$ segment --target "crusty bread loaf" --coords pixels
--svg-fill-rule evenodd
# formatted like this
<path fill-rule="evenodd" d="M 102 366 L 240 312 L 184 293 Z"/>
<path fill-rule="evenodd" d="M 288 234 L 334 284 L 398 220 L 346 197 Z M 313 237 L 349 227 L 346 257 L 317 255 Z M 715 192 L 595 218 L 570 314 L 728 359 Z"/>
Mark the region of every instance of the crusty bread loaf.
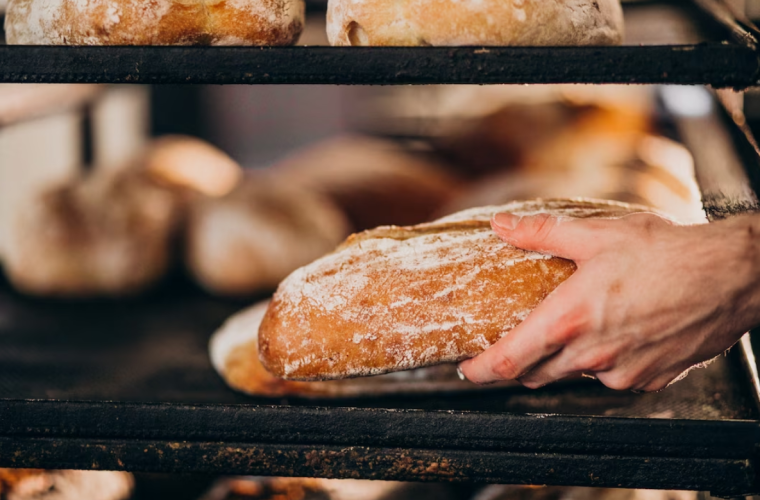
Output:
<path fill-rule="evenodd" d="M 295 43 L 303 28 L 305 7 L 303 0 L 45 0 L 10 0 L 5 20 L 6 40 L 10 44 L 45 45 L 287 45 Z"/>
<path fill-rule="evenodd" d="M 287 396 L 329 398 L 406 394 L 452 392 L 472 390 L 481 388 L 468 381 L 460 379 L 453 364 L 448 364 L 408 371 L 370 377 L 341 380 L 307 382 L 284 380 L 273 376 L 263 367 L 259 359 L 258 342 L 259 327 L 270 302 L 265 300 L 229 318 L 212 337 L 209 346 L 213 366 L 229 386 L 236 390 L 256 396 L 271 397 Z M 512 385 L 508 382 L 499 385 Z"/>
<path fill-rule="evenodd" d="M 334 252 L 291 274 L 279 287 L 262 322 L 259 332 L 259 350 L 262 363 L 275 376 L 293 380 L 322 380 L 373 375 L 459 361 L 477 355 L 517 326 L 544 298 L 576 270 L 573 262 L 515 248 L 500 240 L 491 229 L 489 221 L 496 212 L 510 212 L 522 215 L 541 213 L 577 217 L 614 217 L 648 209 L 619 203 L 576 199 L 572 200 L 538 200 L 467 210 L 430 223 L 411 227 L 382 227 L 352 236 Z"/>
<path fill-rule="evenodd" d="M 113 471 L 48 470 L 30 469 L 0 469 L 0 498 L 7 500 L 121 500 L 129 497 L 134 486 L 134 478 L 130 473 Z"/>
<path fill-rule="evenodd" d="M 163 277 L 170 263 L 173 241 L 180 218 L 181 204 L 175 193 L 156 184 L 141 170 L 130 169 L 119 173 L 97 172 L 82 180 L 78 180 L 41 193 L 18 210 L 5 250 L 4 265 L 6 273 L 12 284 L 25 293 L 47 296 L 78 296 L 123 295 L 141 291 Z"/>
<path fill-rule="evenodd" d="M 188 269 L 197 281 L 209 291 L 222 295 L 242 296 L 273 288 L 292 271 L 332 250 L 349 232 L 344 216 L 330 201 L 312 192 L 282 183 L 266 175 L 249 173 L 232 192 L 221 198 L 196 198 L 191 204 L 186 225 L 185 248 L 185 262 Z"/>
<path fill-rule="evenodd" d="M 536 46 L 611 45 L 621 43 L 623 28 L 622 9 L 619 0 L 490 0 L 468 1 L 438 0 L 402 0 L 398 1 L 376 0 L 329 0 L 327 18 L 327 35 L 331 44 L 341 46 L 427 46 L 501 45 Z"/>
<path fill-rule="evenodd" d="M 446 171 L 442 166 L 419 155 L 412 154 L 393 142 L 364 136 L 343 136 L 322 142 L 281 161 L 273 169 L 284 183 L 299 185 L 328 197 L 344 211 L 356 231 L 389 224 L 409 225 L 427 221 L 443 205 L 454 199 L 461 191 L 461 181 Z"/>

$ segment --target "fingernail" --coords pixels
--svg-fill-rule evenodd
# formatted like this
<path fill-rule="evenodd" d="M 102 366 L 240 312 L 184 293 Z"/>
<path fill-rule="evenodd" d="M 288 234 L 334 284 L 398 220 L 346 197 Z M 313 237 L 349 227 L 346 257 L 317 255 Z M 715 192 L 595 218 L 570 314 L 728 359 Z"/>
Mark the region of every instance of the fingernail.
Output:
<path fill-rule="evenodd" d="M 461 366 L 457 366 L 457 374 L 460 380 L 465 381 L 467 381 L 467 379 L 463 372 L 461 368 Z"/>
<path fill-rule="evenodd" d="M 493 225 L 497 226 L 502 229 L 511 230 L 515 229 L 517 225 L 521 219 L 521 217 L 510 213 L 499 213 L 493 216 L 492 221 Z"/>

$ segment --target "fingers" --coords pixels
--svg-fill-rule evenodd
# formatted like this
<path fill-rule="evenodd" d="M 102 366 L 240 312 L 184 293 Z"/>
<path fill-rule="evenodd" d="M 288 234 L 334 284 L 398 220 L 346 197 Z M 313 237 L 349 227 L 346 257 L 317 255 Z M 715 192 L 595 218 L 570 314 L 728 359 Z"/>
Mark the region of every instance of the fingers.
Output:
<path fill-rule="evenodd" d="M 537 389 L 570 376 L 577 372 L 572 367 L 571 361 L 565 352 L 562 350 L 540 363 L 519 378 L 519 382 L 526 387 L 532 389 Z"/>
<path fill-rule="evenodd" d="M 659 227 L 670 225 L 668 221 L 653 214 L 635 214 L 618 219 L 578 219 L 566 217 L 556 217 L 545 214 L 541 214 L 523 217 L 508 213 L 498 213 L 492 219 L 491 224 L 494 231 L 505 241 L 519 248 L 545 253 L 575 261 L 587 260 L 601 249 L 618 243 L 621 234 L 630 238 L 633 231 L 649 233 Z"/>
<path fill-rule="evenodd" d="M 460 368 L 466 379 L 479 384 L 485 384 L 503 380 L 511 380 L 516 379 L 547 358 L 560 351 L 568 340 L 581 329 L 586 319 L 585 311 L 579 308 L 574 310 L 569 299 L 573 297 L 572 292 L 562 292 L 566 289 L 573 290 L 571 277 L 531 313 L 528 318 L 496 343 L 477 357 L 461 362 Z"/>
<path fill-rule="evenodd" d="M 537 365 L 527 373 L 520 377 L 519 381 L 528 388 L 538 388 L 569 377 L 582 374 L 595 379 L 597 373 L 613 369 L 621 351 L 620 347 L 585 346 L 581 340 L 576 340 L 565 346 L 561 352 Z"/>
<path fill-rule="evenodd" d="M 495 214 L 491 222 L 492 227 L 499 237 L 505 241 L 519 248 L 545 253 L 572 260 L 584 260 L 594 253 L 597 247 L 597 243 L 604 233 L 600 224 L 601 220 L 590 220 L 554 217 L 547 214 L 521 217 L 516 215 L 505 213 Z"/>

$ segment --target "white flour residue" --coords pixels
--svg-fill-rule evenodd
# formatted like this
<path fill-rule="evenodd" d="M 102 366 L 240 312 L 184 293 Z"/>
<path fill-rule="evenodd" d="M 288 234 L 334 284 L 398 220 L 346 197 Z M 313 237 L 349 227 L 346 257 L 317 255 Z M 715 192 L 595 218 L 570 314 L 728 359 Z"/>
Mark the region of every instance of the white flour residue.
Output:
<path fill-rule="evenodd" d="M 356 235 L 336 251 L 296 271 L 281 283 L 275 298 L 278 310 L 274 337 L 284 358 L 285 372 L 298 378 L 298 370 L 315 365 L 322 378 L 371 375 L 446 362 L 454 362 L 479 353 L 525 320 L 537 303 L 573 272 L 574 268 L 547 255 L 517 249 L 498 238 L 487 223 L 496 212 L 509 212 L 525 215 L 547 212 L 560 217 L 616 217 L 641 209 L 620 203 L 579 200 L 540 200 L 467 210 L 430 223 L 408 228 L 385 227 Z M 330 325 L 331 331 L 320 331 L 326 325 Z"/>

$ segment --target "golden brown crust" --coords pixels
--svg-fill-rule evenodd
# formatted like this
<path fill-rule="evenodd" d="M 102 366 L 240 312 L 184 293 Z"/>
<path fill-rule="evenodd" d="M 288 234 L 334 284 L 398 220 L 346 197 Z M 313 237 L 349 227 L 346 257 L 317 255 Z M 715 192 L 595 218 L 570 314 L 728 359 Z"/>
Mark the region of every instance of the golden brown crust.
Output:
<path fill-rule="evenodd" d="M 293 380 L 323 380 L 372 375 L 458 361 L 477 355 L 513 329 L 552 291 L 576 270 L 573 262 L 515 248 L 501 241 L 487 225 L 494 213 L 505 211 L 526 215 L 543 212 L 572 217 L 614 217 L 648 209 L 618 203 L 580 200 L 535 200 L 496 207 L 486 207 L 465 211 L 431 223 L 407 228 L 380 228 L 351 238 L 335 252 L 293 273 L 281 284 L 270 305 L 259 330 L 259 349 L 262 363 L 275 376 Z"/>
<path fill-rule="evenodd" d="M 210 344 L 210 357 L 216 370 L 232 388 L 255 396 L 274 397 L 294 396 L 312 398 L 336 398 L 390 395 L 468 391 L 479 389 L 477 385 L 458 377 L 455 365 L 442 365 L 414 370 L 377 376 L 342 380 L 302 382 L 284 380 L 273 376 L 264 368 L 259 359 L 258 344 L 258 329 L 269 304 L 266 300 L 230 317 L 212 337 Z M 512 384 L 503 382 L 499 387 Z"/>
<path fill-rule="evenodd" d="M 613 45 L 621 43 L 623 27 L 622 11 L 619 0 L 493 0 L 467 1 L 435 0 L 328 0 L 327 33 L 330 44 L 341 46 L 392 46 L 533 45 Z"/>
<path fill-rule="evenodd" d="M 289 45 L 295 43 L 304 26 L 304 0 L 39 0 L 10 0 L 6 17 L 6 36 L 9 44 L 70 45 Z"/>

